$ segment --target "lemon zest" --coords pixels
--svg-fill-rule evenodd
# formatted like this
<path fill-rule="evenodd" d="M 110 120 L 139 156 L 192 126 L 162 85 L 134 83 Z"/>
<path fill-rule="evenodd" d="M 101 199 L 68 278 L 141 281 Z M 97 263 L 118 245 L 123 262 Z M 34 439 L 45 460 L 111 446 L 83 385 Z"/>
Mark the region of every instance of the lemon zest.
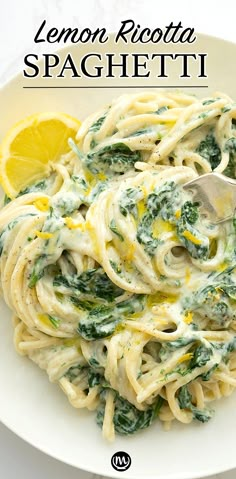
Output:
<path fill-rule="evenodd" d="M 97 178 L 102 181 L 104 181 L 108 178 L 107 177 L 104 173 L 100 172 L 99 174 L 98 172 Z"/>
<path fill-rule="evenodd" d="M 201 240 L 195 237 L 192 233 L 187 230 L 185 230 L 182 234 L 185 238 L 193 243 L 198 245 L 201 244 Z"/>
<path fill-rule="evenodd" d="M 66 226 L 70 229 L 82 229 L 80 230 L 84 231 L 84 224 L 82 223 L 74 223 L 72 218 L 70 217 L 66 217 L 64 218 Z"/>
<path fill-rule="evenodd" d="M 45 232 L 41 232 L 37 230 L 38 231 L 35 231 L 36 236 L 37 236 L 42 239 L 49 239 L 53 237 L 53 233 Z"/>
<path fill-rule="evenodd" d="M 193 353 L 187 353 L 185 354 L 178 359 L 177 363 L 179 364 L 183 362 L 187 361 L 193 357 Z"/>
<path fill-rule="evenodd" d="M 133 260 L 134 259 L 134 255 L 136 247 L 135 244 L 130 244 L 128 252 L 126 256 L 125 255 L 125 260 L 129 262 Z"/>
<path fill-rule="evenodd" d="M 39 210 L 43 212 L 48 211 L 49 207 L 49 199 L 47 198 L 43 198 L 43 197 L 33 202 L 33 205 Z"/>
<path fill-rule="evenodd" d="M 191 278 L 190 268 L 188 267 L 187 266 L 185 273 L 185 280 L 186 284 L 188 284 Z"/>
<path fill-rule="evenodd" d="M 193 313 L 189 311 L 185 317 L 184 318 L 184 322 L 187 324 L 191 324 L 193 319 Z"/>
<path fill-rule="evenodd" d="M 138 215 L 140 219 L 144 214 L 146 211 L 146 207 L 144 201 L 145 200 L 142 200 L 138 202 L 137 205 Z"/>

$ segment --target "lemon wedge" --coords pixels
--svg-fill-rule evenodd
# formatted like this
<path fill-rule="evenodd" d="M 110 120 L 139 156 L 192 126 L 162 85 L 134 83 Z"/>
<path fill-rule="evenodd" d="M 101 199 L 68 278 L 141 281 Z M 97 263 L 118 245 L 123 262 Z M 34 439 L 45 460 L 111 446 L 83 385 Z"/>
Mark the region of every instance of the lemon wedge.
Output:
<path fill-rule="evenodd" d="M 14 198 L 17 194 L 27 186 L 34 183 L 47 176 L 50 171 L 50 162 L 58 162 L 62 156 L 69 152 L 68 139 L 70 138 L 74 139 L 80 126 L 80 121 L 64 113 L 56 112 L 45 112 L 36 114 L 28 117 L 21 121 L 11 128 L 4 138 L 0 147 L 0 182 L 5 192 L 10 198 Z"/>

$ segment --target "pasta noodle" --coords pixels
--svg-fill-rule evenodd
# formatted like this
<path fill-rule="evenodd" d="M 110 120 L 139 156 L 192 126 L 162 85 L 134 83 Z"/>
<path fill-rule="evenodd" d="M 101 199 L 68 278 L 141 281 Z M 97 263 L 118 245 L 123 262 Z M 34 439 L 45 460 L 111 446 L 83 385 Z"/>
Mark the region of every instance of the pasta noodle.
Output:
<path fill-rule="evenodd" d="M 0 267 L 1 287 L 4 299 L 14 313 L 14 344 L 18 353 L 27 356 L 48 374 L 49 380 L 58 383 L 74 407 L 96 410 L 97 420 L 106 439 L 112 440 L 116 434 L 131 434 L 150 425 L 158 416 L 168 430 L 174 418 L 187 425 L 194 419 L 207 423 L 213 413 L 208 404 L 232 393 L 236 385 L 236 255 L 235 248 L 236 232 L 234 219 L 214 226 L 192 194 L 183 189 L 184 184 L 202 174 L 214 170 L 236 178 L 236 107 L 230 98 L 220 92 L 203 100 L 178 92 L 124 94 L 85 120 L 78 131 L 76 143 L 69 140 L 71 152 L 52 168 L 51 175 L 39 184 L 30 185 L 13 200 L 7 202 L 0 212 Z"/>

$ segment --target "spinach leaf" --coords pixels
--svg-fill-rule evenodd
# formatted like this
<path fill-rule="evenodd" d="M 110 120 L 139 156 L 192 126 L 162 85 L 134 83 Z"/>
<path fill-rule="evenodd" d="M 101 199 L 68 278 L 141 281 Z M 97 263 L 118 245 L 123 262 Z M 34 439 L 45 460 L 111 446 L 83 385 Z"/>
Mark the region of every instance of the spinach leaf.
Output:
<path fill-rule="evenodd" d="M 217 101 L 219 98 L 214 98 L 216 99 L 212 99 L 204 100 L 202 103 L 202 105 L 208 105 L 213 103 Z"/>
<path fill-rule="evenodd" d="M 200 259 L 207 259 L 209 254 L 209 240 L 207 236 L 200 234 L 197 228 L 193 227 L 197 221 L 199 216 L 198 210 L 199 204 L 197 203 L 192 203 L 187 200 L 181 208 L 181 215 L 177 223 L 177 233 L 181 243 L 185 246 L 189 253 L 193 258 Z"/>
<path fill-rule="evenodd" d="M 152 225 L 153 221 L 153 217 L 148 213 L 146 213 L 141 220 L 141 221 L 138 226 L 136 236 L 139 243 L 144 245 L 144 249 L 147 254 L 152 257 L 155 254 L 157 246 L 161 243 L 159 239 L 153 237 L 151 230 Z"/>
<path fill-rule="evenodd" d="M 114 219 L 112 219 L 109 225 L 110 230 L 122 241 L 124 241 L 124 237 L 123 236 L 119 231 L 117 228 L 116 224 Z"/>
<path fill-rule="evenodd" d="M 127 300 L 117 304 L 108 307 L 103 305 L 95 306 L 92 310 L 88 312 L 86 317 L 80 319 L 77 330 L 80 335 L 85 339 L 89 341 L 107 337 L 114 333 L 116 326 L 122 322 L 127 314 L 131 314 L 142 311 L 144 307 L 143 302 L 144 295 L 134 295 Z"/>
<path fill-rule="evenodd" d="M 37 258 L 34 264 L 34 266 L 31 274 L 29 280 L 29 288 L 33 288 L 36 284 L 44 275 L 45 270 L 44 261 L 45 260 L 47 256 L 46 254 L 43 254 Z"/>
<path fill-rule="evenodd" d="M 232 109 L 232 105 L 227 105 L 221 109 L 222 113 L 224 113 L 228 112 Z"/>
<path fill-rule="evenodd" d="M 5 194 L 4 197 L 3 205 L 5 206 L 11 202 L 12 201 L 10 197 L 7 196 L 7 194 Z"/>
<path fill-rule="evenodd" d="M 95 132 L 99 131 L 101 127 L 105 120 L 107 113 L 107 112 L 99 118 L 90 126 L 88 131 L 91 132 Z"/>
<path fill-rule="evenodd" d="M 89 358 L 88 361 L 88 362 L 92 369 L 95 369 L 100 368 L 100 365 L 98 361 L 95 357 L 93 357 L 93 356 Z"/>
<path fill-rule="evenodd" d="M 192 409 L 194 417 L 194 418 L 203 423 L 208 422 L 212 417 L 213 413 L 211 410 L 207 409 L 206 408 L 202 410 L 193 406 Z"/>
<path fill-rule="evenodd" d="M 147 209 L 153 220 L 159 213 L 163 220 L 167 221 L 174 218 L 174 207 L 178 207 L 179 193 L 177 189 L 177 185 L 172 181 L 171 182 L 167 182 L 161 187 L 156 189 L 154 193 L 152 193 L 148 196 L 147 203 Z"/>
<path fill-rule="evenodd" d="M 236 139 L 235 137 L 231 137 L 233 138 L 228 139 L 225 145 L 225 146 L 224 150 L 229 152 L 229 161 L 227 166 L 223 173 L 224 174 L 229 177 L 234 178 L 236 177 L 236 164 L 235 160 L 236 152 Z"/>
<path fill-rule="evenodd" d="M 168 221 L 174 217 L 174 212 L 173 208 L 178 202 L 177 196 L 180 194 L 176 191 L 176 186 L 174 182 L 167 182 L 153 193 L 149 194 L 147 200 L 147 212 L 144 214 L 139 223 L 136 236 L 139 243 L 144 245 L 144 249 L 151 258 L 155 253 L 158 246 L 161 242 L 158 238 L 154 238 L 152 231 L 152 225 L 159 214 L 164 221 Z"/>
<path fill-rule="evenodd" d="M 163 398 L 158 397 L 157 401 L 155 405 L 143 411 L 138 410 L 135 406 L 130 403 L 125 399 L 118 395 L 116 396 L 115 403 L 115 407 L 113 421 L 115 430 L 118 434 L 123 435 L 129 435 L 133 434 L 142 429 L 149 427 L 153 421 L 157 416 L 163 403 Z M 104 417 L 104 413 L 105 407 L 103 403 L 98 410 L 97 417 L 97 424 L 102 428 Z"/>
<path fill-rule="evenodd" d="M 187 385 L 185 385 L 181 387 L 179 391 L 178 398 L 179 405 L 181 409 L 188 409 L 192 411 L 193 415 L 193 417 L 199 421 L 204 423 L 208 421 L 212 416 L 212 411 L 205 409 L 202 410 L 196 407 L 192 404 L 192 396 L 188 390 Z"/>
<path fill-rule="evenodd" d="M 87 168 L 94 174 L 102 172 L 107 173 L 124 173 L 133 168 L 135 163 L 141 159 L 141 155 L 139 151 L 133 151 L 125 144 L 121 142 L 109 145 L 103 147 L 98 150 L 88 154 L 84 161 Z"/>
<path fill-rule="evenodd" d="M 84 363 L 78 363 L 78 364 L 69 368 L 65 375 L 66 378 L 71 382 L 72 382 L 77 378 L 81 371 L 81 369 L 85 369 L 85 367 L 86 367 Z"/>
<path fill-rule="evenodd" d="M 197 202 L 191 203 L 191 201 L 186 201 L 183 205 L 181 209 L 181 216 L 183 216 L 185 218 L 186 222 L 192 225 L 196 223 L 199 217 L 198 206 L 199 208 L 199 203 Z"/>
<path fill-rule="evenodd" d="M 228 283 L 221 283 L 220 279 L 223 281 L 224 276 L 219 275 L 214 278 L 220 282 L 215 281 L 205 287 L 199 289 L 190 297 L 188 301 L 183 300 L 183 306 L 191 307 L 192 311 L 197 311 L 200 316 L 209 318 L 212 321 L 217 323 L 222 327 L 226 327 L 229 325 L 230 321 L 236 319 L 235 304 L 235 285 L 230 283 L 230 277 L 227 278 Z"/>
<path fill-rule="evenodd" d="M 89 311 L 93 309 L 94 305 L 94 302 L 90 301 L 86 301 L 85 299 L 80 299 L 76 297 L 72 296 L 70 296 L 70 300 L 76 307 L 85 311 Z"/>
<path fill-rule="evenodd" d="M 49 315 L 48 316 L 48 317 L 50 321 L 56 330 L 60 325 L 61 320 L 60 318 Z"/>
<path fill-rule="evenodd" d="M 135 217 L 137 217 L 137 208 L 136 204 L 139 198 L 140 198 L 141 192 L 139 189 L 129 188 L 127 189 L 126 189 L 121 198 L 119 203 L 119 207 L 122 214 L 122 215 L 126 217 L 128 213 L 130 213 Z"/>
<path fill-rule="evenodd" d="M 140 135 L 151 133 L 149 132 L 153 131 L 149 128 L 145 128 L 138 130 L 129 135 L 129 137 L 141 136 Z"/>
<path fill-rule="evenodd" d="M 217 362 L 216 364 L 205 373 L 204 372 L 201 376 L 201 379 L 204 381 L 208 381 L 210 379 L 211 375 L 219 365 Z"/>
<path fill-rule="evenodd" d="M 210 163 L 212 170 L 214 170 L 219 164 L 221 160 L 221 151 L 219 147 L 213 134 L 214 133 L 209 133 L 204 140 L 202 140 L 196 150 L 197 154 L 198 153 Z"/>
<path fill-rule="evenodd" d="M 117 325 L 122 319 L 114 312 L 113 308 L 101 305 L 93 308 L 89 313 L 87 318 L 81 318 L 78 327 L 78 332 L 84 339 L 88 340 L 94 340 L 102 338 L 109 336 L 114 332 Z"/>
<path fill-rule="evenodd" d="M 112 268 L 116 273 L 117 274 L 121 274 L 122 271 L 120 266 L 115 261 L 111 260 L 110 259 L 110 264 Z"/>
<path fill-rule="evenodd" d="M 192 401 L 191 403 L 192 398 L 191 394 L 190 394 L 186 385 L 185 385 L 181 387 L 179 391 L 178 398 L 179 405 L 181 409 L 191 409 L 192 405 Z"/>
<path fill-rule="evenodd" d="M 47 185 L 47 180 L 44 179 L 44 180 L 39 181 L 39 182 L 29 186 L 22 190 L 20 192 L 17 197 L 19 197 L 26 194 L 34 192 L 38 192 L 43 191 L 47 188 L 48 184 Z"/>
<path fill-rule="evenodd" d="M 90 388 L 94 387 L 100 384 L 101 382 L 104 378 L 101 374 L 97 372 L 90 368 L 88 372 L 88 384 Z"/>
<path fill-rule="evenodd" d="M 173 351 L 176 349 L 182 348 L 183 347 L 195 341 L 196 339 L 193 337 L 182 337 L 173 341 L 169 341 L 165 343 L 164 343 L 162 347 L 165 346 L 172 351 Z"/>
<path fill-rule="evenodd" d="M 236 153 L 236 138 L 234 137 L 230 137 L 232 138 L 229 138 L 225 144 L 225 151 L 230 151 L 228 152 Z"/>
<path fill-rule="evenodd" d="M 213 354 L 212 349 L 208 348 L 207 348 L 203 345 L 199 345 L 194 351 L 193 356 L 190 362 L 189 367 L 191 369 L 193 369 L 197 367 L 201 367 L 206 365 L 207 363 L 211 358 L 212 354 Z"/>
<path fill-rule="evenodd" d="M 100 298 L 104 299 L 111 303 L 114 299 L 123 294 L 123 290 L 117 286 L 111 281 L 102 268 L 96 269 L 91 269 L 84 272 L 80 275 L 58 275 L 54 277 L 53 286 L 59 288 L 65 288 L 70 290 L 73 297 L 76 293 L 79 299 L 81 297 L 84 295 L 89 296 L 96 296 Z M 93 299 L 90 300 L 93 302 Z"/>
<path fill-rule="evenodd" d="M 169 109 L 169 106 L 162 106 L 164 107 L 160 107 L 155 113 L 158 115 L 162 114 L 163 113 Z"/>
<path fill-rule="evenodd" d="M 132 434 L 142 429 L 146 428 L 150 426 L 154 418 L 154 409 L 151 407 L 144 411 L 140 411 L 126 400 L 119 396 L 116 401 L 114 416 L 113 420 L 115 429 L 116 432 L 122 435 L 127 435 Z"/>
<path fill-rule="evenodd" d="M 171 353 L 177 349 L 181 348 L 196 341 L 196 337 L 181 337 L 176 340 L 163 342 L 163 343 L 159 352 L 159 356 L 162 362 L 166 361 L 167 359 L 171 354 Z"/>

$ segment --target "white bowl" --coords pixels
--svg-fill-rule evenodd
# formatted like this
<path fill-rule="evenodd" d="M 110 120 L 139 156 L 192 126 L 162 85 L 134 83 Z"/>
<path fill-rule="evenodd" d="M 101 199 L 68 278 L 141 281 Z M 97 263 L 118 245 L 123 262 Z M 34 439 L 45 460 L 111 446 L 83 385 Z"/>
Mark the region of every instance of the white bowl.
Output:
<path fill-rule="evenodd" d="M 155 479 L 192 479 L 228 470 L 236 466 L 236 457 L 233 453 L 233 445 L 236 441 L 236 394 L 215 404 L 215 414 L 212 420 L 204 425 L 195 423 L 188 425 L 175 424 L 170 432 L 164 432 L 161 425 L 158 421 L 149 429 L 130 437 L 117 437 L 114 443 L 108 444 L 102 438 L 100 429 L 96 426 L 93 413 L 74 409 L 57 386 L 49 383 L 47 375 L 27 359 L 18 356 L 14 349 L 12 339 L 13 331 L 10 318 L 10 312 L 2 301 L 0 305 L 0 382 L 1 386 L 0 403 L 0 420 L 19 436 L 42 451 L 66 463 L 94 473 L 116 477 Z M 197 42 L 190 46 L 156 45 L 114 45 L 112 40 L 104 45 L 94 45 L 91 50 L 103 53 L 112 51 L 129 53 L 192 52 L 208 53 L 207 68 L 208 78 L 198 79 L 193 77 L 185 80 L 178 78 L 181 66 L 175 62 L 169 62 L 170 79 L 161 80 L 155 77 L 157 73 L 154 67 L 149 78 L 131 79 L 117 78 L 100 80 L 71 79 L 67 78 L 54 80 L 36 79 L 27 80 L 20 74 L 3 87 L 0 93 L 1 116 L 0 123 L 0 133 L 1 137 L 13 123 L 27 115 L 38 111 L 51 110 L 64 111 L 81 119 L 121 93 L 134 91 L 127 87 L 135 86 L 146 90 L 151 84 L 166 87 L 173 85 L 183 86 L 200 85 L 209 85 L 208 89 L 185 89 L 200 96 L 205 96 L 216 90 L 225 92 L 236 99 L 236 69 L 235 65 L 236 45 L 216 38 L 199 35 Z M 126 451 L 131 455 L 132 466 L 125 472 L 117 472 L 111 468 L 111 456 L 117 451 Z M 75 59 L 90 51 L 92 45 L 74 45 L 62 50 L 61 57 L 70 51 Z M 38 86 L 106 86 L 110 88 L 62 89 L 23 89 L 23 86 Z M 197 76 L 197 62 L 193 61 L 191 70 Z M 125 88 L 111 88 L 118 85 Z"/>

